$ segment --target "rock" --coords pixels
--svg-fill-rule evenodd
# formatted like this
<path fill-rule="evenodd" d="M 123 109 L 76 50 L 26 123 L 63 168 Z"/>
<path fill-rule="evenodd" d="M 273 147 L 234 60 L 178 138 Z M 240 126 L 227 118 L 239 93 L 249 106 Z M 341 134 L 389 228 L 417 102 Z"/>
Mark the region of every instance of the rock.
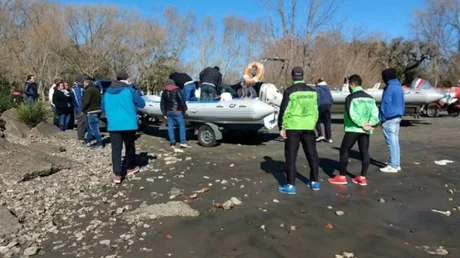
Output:
<path fill-rule="evenodd" d="M 52 156 L 41 151 L 35 150 L 26 146 L 18 144 L 14 144 L 7 141 L 0 141 L 0 150 L 4 150 L 0 156 L 0 173 L 4 185 L 14 185 L 20 182 L 29 180 L 38 177 L 48 176 L 64 169 L 69 169 L 73 167 L 77 167 L 79 163 L 63 158 L 55 156 Z"/>
<path fill-rule="evenodd" d="M 233 202 L 230 200 L 227 201 L 222 204 L 222 208 L 225 210 L 229 210 L 233 208 L 234 206 Z"/>
<path fill-rule="evenodd" d="M 381 198 L 379 198 L 378 201 L 380 203 L 385 203 L 385 199 Z"/>
<path fill-rule="evenodd" d="M 4 254 L 8 253 L 9 249 L 7 246 L 0 246 L 0 255 L 6 255 Z"/>
<path fill-rule="evenodd" d="M 233 197 L 229 200 L 236 206 L 238 206 L 242 204 L 242 201 L 235 197 Z"/>
<path fill-rule="evenodd" d="M 118 208 L 117 207 L 116 214 L 118 215 L 122 214 L 124 212 L 124 208 L 122 207 Z"/>
<path fill-rule="evenodd" d="M 17 119 L 17 110 L 15 109 L 10 109 L 6 111 L 1 115 L 1 117 L 5 123 L 5 127 L 7 134 L 16 137 L 21 138 L 25 138 L 29 136 L 31 132 L 31 129 L 24 123 Z"/>
<path fill-rule="evenodd" d="M 99 241 L 99 244 L 102 245 L 110 246 L 111 240 L 110 240 L 106 239 L 108 240 L 103 240 Z"/>
<path fill-rule="evenodd" d="M 39 250 L 39 248 L 35 246 L 31 246 L 33 247 L 29 247 L 24 250 L 24 255 L 27 256 L 32 256 L 37 254 Z"/>
<path fill-rule="evenodd" d="M 38 125 L 33 128 L 34 132 L 38 133 L 40 136 L 47 137 L 52 137 L 60 135 L 60 129 L 52 124 L 47 122 L 40 122 Z"/>
<path fill-rule="evenodd" d="M 180 189 L 173 187 L 169 192 L 170 195 L 173 195 L 177 197 L 178 196 L 182 195 L 183 191 Z"/>
<path fill-rule="evenodd" d="M 290 229 L 291 231 L 295 231 L 296 230 L 296 226 L 292 225 L 291 224 Z"/>
<path fill-rule="evenodd" d="M 354 258 L 354 253 L 343 252 L 343 254 L 344 258 Z"/>
<path fill-rule="evenodd" d="M 273 199 L 274 204 L 275 203 L 279 203 L 280 201 L 276 199 Z"/>
<path fill-rule="evenodd" d="M 341 216 L 345 214 L 343 211 L 337 211 L 334 213 L 338 216 Z"/>
<path fill-rule="evenodd" d="M 191 195 L 188 197 L 191 199 L 196 199 L 198 195 L 196 193 Z"/>
<path fill-rule="evenodd" d="M 330 206 L 327 206 L 327 209 L 332 209 L 334 207 Z"/>
<path fill-rule="evenodd" d="M 21 228 L 22 227 L 17 218 L 14 216 L 12 214 L 6 207 L 0 206 L 0 236 L 4 236 L 17 233 Z"/>
<path fill-rule="evenodd" d="M 152 183 L 156 180 L 153 178 L 147 178 L 146 181 Z"/>
<path fill-rule="evenodd" d="M 454 194 L 454 192 L 451 188 L 450 190 L 449 188 L 448 193 L 453 194 Z"/>
<path fill-rule="evenodd" d="M 188 205 L 183 202 L 179 201 L 170 201 L 170 202 L 158 204 L 148 205 L 142 206 L 135 210 L 128 212 L 123 215 L 127 221 L 136 222 L 140 220 L 153 219 L 164 217 L 194 217 L 199 216 L 199 212 L 193 209 Z"/>

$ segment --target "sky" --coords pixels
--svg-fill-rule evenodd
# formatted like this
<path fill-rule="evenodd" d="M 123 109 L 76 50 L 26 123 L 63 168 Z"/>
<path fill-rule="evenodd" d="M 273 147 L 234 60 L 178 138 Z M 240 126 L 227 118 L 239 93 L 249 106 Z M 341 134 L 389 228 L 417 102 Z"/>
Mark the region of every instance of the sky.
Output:
<path fill-rule="evenodd" d="M 413 20 L 413 11 L 417 8 L 424 7 L 424 0 L 339 0 L 341 3 L 339 12 L 331 23 L 332 24 L 344 21 L 345 26 L 359 26 L 369 32 L 376 31 L 392 37 L 410 37 L 412 34 L 410 25 Z M 181 11 L 193 10 L 199 16 L 210 16 L 218 18 L 222 18 L 231 14 L 244 17 L 253 20 L 264 17 L 268 11 L 260 5 L 264 0 L 173 0 L 166 1 L 153 0 L 53 0 L 62 3 L 92 4 L 99 3 L 119 5 L 127 9 L 136 9 L 146 16 L 155 15 L 161 15 L 162 8 L 173 6 L 177 7 Z"/>

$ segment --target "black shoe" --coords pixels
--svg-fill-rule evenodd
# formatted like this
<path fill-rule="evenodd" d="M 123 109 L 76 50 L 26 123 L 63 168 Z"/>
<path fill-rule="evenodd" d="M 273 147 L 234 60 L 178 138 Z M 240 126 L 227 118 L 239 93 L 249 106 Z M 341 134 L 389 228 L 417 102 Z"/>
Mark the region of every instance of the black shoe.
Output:
<path fill-rule="evenodd" d="M 177 147 L 176 146 L 176 143 L 170 143 L 170 147 L 173 148 Z"/>

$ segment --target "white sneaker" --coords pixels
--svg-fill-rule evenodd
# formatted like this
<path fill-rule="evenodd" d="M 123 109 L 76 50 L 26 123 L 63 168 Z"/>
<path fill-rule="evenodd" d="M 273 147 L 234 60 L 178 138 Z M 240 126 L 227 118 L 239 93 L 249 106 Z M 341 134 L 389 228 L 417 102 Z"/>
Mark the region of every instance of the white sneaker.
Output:
<path fill-rule="evenodd" d="M 380 171 L 386 173 L 396 173 L 400 171 L 400 170 L 397 169 L 399 168 L 394 168 L 388 165 L 389 166 L 383 167 L 385 168 L 380 168 Z"/>
<path fill-rule="evenodd" d="M 325 138 L 323 136 L 319 136 L 316 140 L 316 142 L 320 142 L 324 140 Z"/>
<path fill-rule="evenodd" d="M 327 139 L 329 140 L 325 140 L 326 142 L 331 143 L 334 141 L 331 139 Z"/>
<path fill-rule="evenodd" d="M 403 170 L 402 169 L 401 166 L 398 166 L 396 169 L 399 171 Z M 389 164 L 391 163 L 389 162 L 385 162 L 386 165 L 389 166 L 391 166 Z"/>

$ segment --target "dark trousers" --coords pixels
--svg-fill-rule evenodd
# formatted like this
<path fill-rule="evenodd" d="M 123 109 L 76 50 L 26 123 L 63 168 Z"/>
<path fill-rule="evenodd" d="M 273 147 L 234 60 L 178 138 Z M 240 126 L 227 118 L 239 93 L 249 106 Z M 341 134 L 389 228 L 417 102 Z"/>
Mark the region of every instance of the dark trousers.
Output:
<path fill-rule="evenodd" d="M 216 101 L 217 91 L 215 86 L 211 84 L 203 83 L 200 87 L 200 101 Z"/>
<path fill-rule="evenodd" d="M 357 141 L 358 145 L 361 156 L 362 164 L 361 176 L 366 176 L 369 167 L 370 161 L 369 150 L 370 138 L 369 134 L 360 133 L 346 132 L 344 136 L 341 144 L 340 153 L 340 175 L 345 176 L 347 172 L 347 169 L 350 149 L 354 146 Z"/>
<path fill-rule="evenodd" d="M 331 113 L 330 108 L 331 110 L 331 105 L 320 105 L 318 109 L 319 113 L 319 117 L 318 121 L 316 125 L 316 130 L 318 134 L 318 136 L 324 136 L 327 140 L 331 139 Z M 321 125 L 323 122 L 325 131 L 325 135 L 323 135 Z"/>
<path fill-rule="evenodd" d="M 116 175 L 122 176 L 122 154 L 123 142 L 125 146 L 125 157 L 126 165 L 127 169 L 132 169 L 136 167 L 135 162 L 135 139 L 136 131 L 113 131 L 109 133 L 110 137 L 112 152 L 112 157 L 113 173 Z"/>
<path fill-rule="evenodd" d="M 297 174 L 296 166 L 296 162 L 299 148 L 301 143 L 310 168 L 310 180 L 314 181 L 318 181 L 319 159 L 316 147 L 316 136 L 314 130 L 287 130 L 286 133 L 287 138 L 285 141 L 285 153 L 286 167 L 285 169 L 287 177 L 287 183 L 295 186 L 296 172 Z"/>
<path fill-rule="evenodd" d="M 87 127 L 87 120 L 86 115 L 82 112 L 74 114 L 76 119 L 77 119 L 77 136 L 78 140 L 82 141 L 85 140 L 85 134 Z"/>

